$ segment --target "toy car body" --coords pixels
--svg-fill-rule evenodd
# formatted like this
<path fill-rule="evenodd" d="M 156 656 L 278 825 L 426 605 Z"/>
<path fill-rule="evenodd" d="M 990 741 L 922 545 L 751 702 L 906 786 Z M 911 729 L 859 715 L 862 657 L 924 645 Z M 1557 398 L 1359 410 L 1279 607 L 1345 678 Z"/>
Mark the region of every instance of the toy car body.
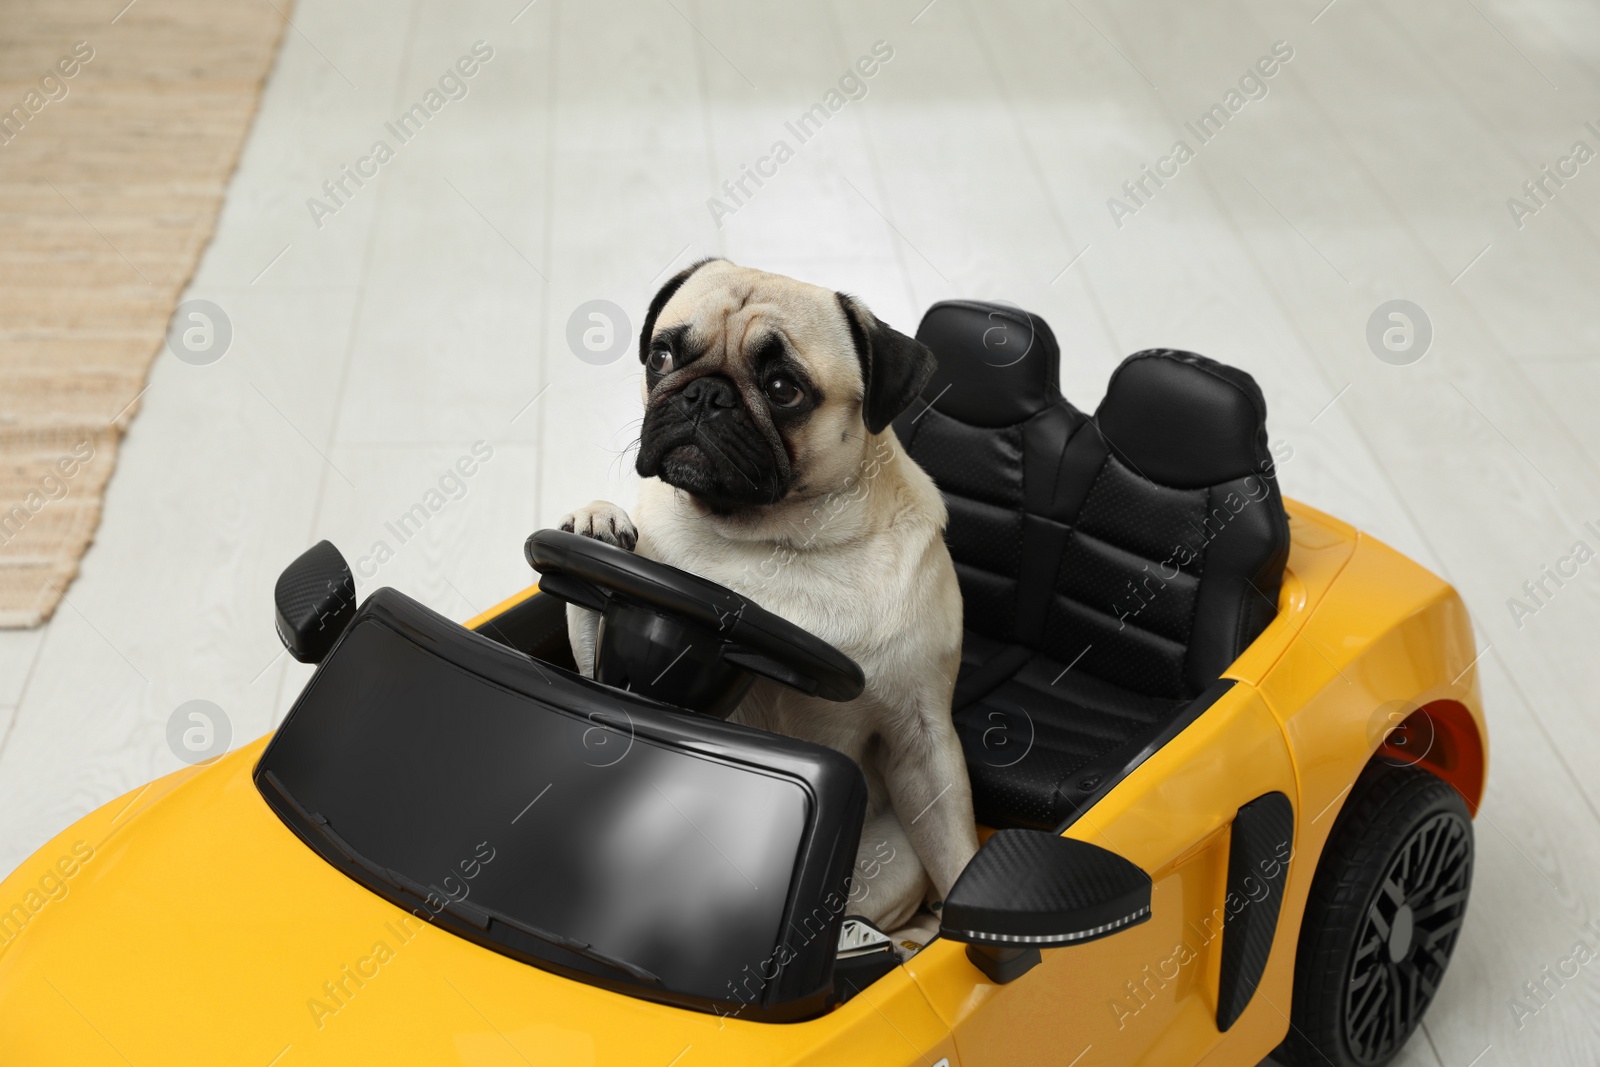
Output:
<path fill-rule="evenodd" d="M 1474 812 L 1482 794 L 1487 752 L 1470 621 L 1449 585 L 1373 538 L 1308 506 L 1287 502 L 1289 543 L 1274 615 L 1203 693 L 1170 709 L 1114 766 L 1056 786 L 1073 811 L 1054 831 L 1114 852 L 1150 875 L 1149 918 L 1042 953 L 1012 973 L 991 974 L 953 930 L 855 991 L 833 981 L 843 881 L 854 858 L 859 775 L 844 757 L 608 689 L 559 667 L 563 606 L 532 586 L 460 628 L 388 589 L 367 600 L 278 731 L 206 765 L 180 770 L 109 803 L 56 836 L 0 885 L 0 1049 L 16 1063 L 549 1063 L 611 1065 L 900 1064 L 1256 1064 L 1284 1040 L 1296 994 L 1296 959 L 1315 882 L 1352 791 L 1385 764 L 1445 781 Z M 974 773 L 1028 757 L 1035 723 L 999 712 L 968 746 Z M 776 957 L 772 926 L 809 931 Z M 1447 959 L 1460 915 L 1431 934 Z M 979 788 L 980 823 L 1002 801 Z M 1406 1034 L 1370 1046 L 1380 1063 Z"/>

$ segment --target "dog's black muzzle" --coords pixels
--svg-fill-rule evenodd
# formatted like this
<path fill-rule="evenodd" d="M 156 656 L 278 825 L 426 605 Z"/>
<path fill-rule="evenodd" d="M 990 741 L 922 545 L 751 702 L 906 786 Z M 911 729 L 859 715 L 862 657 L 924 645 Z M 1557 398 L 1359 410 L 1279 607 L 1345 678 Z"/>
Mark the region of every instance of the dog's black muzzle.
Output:
<path fill-rule="evenodd" d="M 721 374 L 705 374 L 694 379 L 677 392 L 650 398 L 643 422 L 636 468 L 641 477 L 655 477 L 688 492 L 715 510 L 776 503 L 790 489 L 791 475 L 788 456 L 755 421 L 734 382 Z"/>

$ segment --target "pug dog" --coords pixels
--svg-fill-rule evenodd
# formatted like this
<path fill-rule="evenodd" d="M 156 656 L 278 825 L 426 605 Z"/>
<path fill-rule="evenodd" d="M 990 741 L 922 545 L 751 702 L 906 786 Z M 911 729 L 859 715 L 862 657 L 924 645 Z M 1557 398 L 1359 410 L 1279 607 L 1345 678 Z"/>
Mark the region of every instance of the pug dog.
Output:
<path fill-rule="evenodd" d="M 731 717 L 734 721 L 828 746 L 851 756 L 865 771 L 870 802 L 852 882 L 850 910 L 871 920 L 910 952 L 931 937 L 938 908 L 977 847 L 971 789 L 950 709 L 962 638 L 962 599 L 944 536 L 947 509 L 931 478 L 901 450 L 890 422 L 908 406 L 934 372 L 936 358 L 924 345 L 882 323 L 856 297 L 712 258 L 695 264 L 668 280 L 649 305 L 639 341 L 645 410 L 635 466 L 643 479 L 634 515 L 599 500 L 564 517 L 561 526 L 719 582 L 841 649 L 863 668 L 866 685 L 859 699 L 837 704 L 759 678 Z M 599 616 L 590 610 L 568 607 L 569 635 L 579 669 L 592 677 Z"/>

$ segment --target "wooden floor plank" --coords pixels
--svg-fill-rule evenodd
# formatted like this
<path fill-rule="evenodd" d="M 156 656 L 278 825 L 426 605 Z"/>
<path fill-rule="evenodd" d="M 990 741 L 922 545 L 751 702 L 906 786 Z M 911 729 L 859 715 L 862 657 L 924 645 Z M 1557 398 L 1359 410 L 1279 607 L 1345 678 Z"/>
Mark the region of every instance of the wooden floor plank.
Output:
<path fill-rule="evenodd" d="M 651 295 L 673 272 L 704 256 L 721 252 L 717 232 L 701 206 L 711 171 L 703 84 L 706 48 L 695 27 L 692 6 L 606 2 L 562 4 L 557 13 L 557 52 L 551 72 L 556 113 L 545 193 L 550 206 L 548 314 L 539 334 L 539 387 L 518 399 L 524 404 L 537 394 L 541 449 L 536 465 L 540 487 L 534 514 L 539 524 L 554 525 L 565 513 L 594 499 L 609 499 L 631 508 L 636 491 L 632 446 L 640 414 L 637 332 Z M 603 352 L 577 351 L 570 340 L 593 328 L 596 345 L 610 339 Z M 593 310 L 603 300 L 624 313 Z"/>

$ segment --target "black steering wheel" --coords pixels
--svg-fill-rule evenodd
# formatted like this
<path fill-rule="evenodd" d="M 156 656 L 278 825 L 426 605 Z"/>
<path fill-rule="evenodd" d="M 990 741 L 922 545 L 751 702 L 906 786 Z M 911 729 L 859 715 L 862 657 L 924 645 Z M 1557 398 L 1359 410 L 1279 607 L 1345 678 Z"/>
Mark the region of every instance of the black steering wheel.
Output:
<path fill-rule="evenodd" d="M 694 711 L 726 718 L 759 674 L 807 694 L 834 701 L 849 701 L 865 689 L 862 668 L 835 647 L 724 586 L 685 571 L 579 534 L 547 529 L 532 533 L 525 545 L 526 559 L 541 576 L 540 591 L 603 614 L 595 662 L 595 680 Z"/>

